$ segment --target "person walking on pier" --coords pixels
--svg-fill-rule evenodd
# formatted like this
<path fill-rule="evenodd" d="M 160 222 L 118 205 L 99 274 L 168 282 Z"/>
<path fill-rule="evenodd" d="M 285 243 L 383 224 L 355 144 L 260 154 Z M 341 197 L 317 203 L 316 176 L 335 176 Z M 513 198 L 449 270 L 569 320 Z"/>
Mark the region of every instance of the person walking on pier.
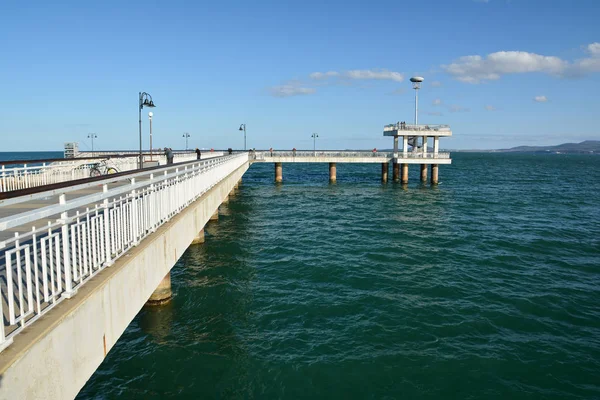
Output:
<path fill-rule="evenodd" d="M 197 148 L 196 147 L 195 152 L 197 156 L 197 160 L 200 160 L 201 158 L 201 152 L 199 148 Z"/>

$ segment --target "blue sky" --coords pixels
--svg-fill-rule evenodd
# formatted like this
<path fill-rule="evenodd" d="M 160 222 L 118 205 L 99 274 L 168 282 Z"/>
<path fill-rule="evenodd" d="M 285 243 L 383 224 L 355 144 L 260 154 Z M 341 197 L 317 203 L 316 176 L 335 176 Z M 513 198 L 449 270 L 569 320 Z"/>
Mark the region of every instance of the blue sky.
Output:
<path fill-rule="evenodd" d="M 65 141 L 78 141 L 83 149 L 89 148 L 88 132 L 97 132 L 96 149 L 135 149 L 138 145 L 137 92 L 148 91 L 155 101 L 153 133 L 155 147 L 184 148 L 183 131 L 191 134 L 190 147 L 243 148 L 243 134 L 236 129 L 246 122 L 249 148 L 312 148 L 311 133 L 319 133 L 317 147 L 330 149 L 391 147 L 391 139 L 381 136 L 385 124 L 414 118 L 414 93 L 408 79 L 415 74 L 426 78 L 419 96 L 420 123 L 450 123 L 455 137 L 441 141 L 442 148 L 482 149 L 600 139 L 597 115 L 600 111 L 600 32 L 597 0 L 530 0 L 308 1 L 287 4 L 279 1 L 158 2 L 26 2 L 6 1 L 0 8 L 0 151 L 35 150 L 61 150 Z M 148 109 L 143 110 L 144 149 L 148 147 Z"/>

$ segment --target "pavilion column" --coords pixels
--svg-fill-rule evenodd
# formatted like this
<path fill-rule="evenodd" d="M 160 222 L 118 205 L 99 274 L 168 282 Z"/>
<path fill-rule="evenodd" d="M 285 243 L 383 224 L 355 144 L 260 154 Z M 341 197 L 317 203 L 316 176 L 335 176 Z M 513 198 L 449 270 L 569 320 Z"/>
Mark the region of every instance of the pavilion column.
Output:
<path fill-rule="evenodd" d="M 431 184 L 433 185 L 437 185 L 438 183 L 438 171 L 439 167 L 438 164 L 432 164 L 431 167 Z"/>
<path fill-rule="evenodd" d="M 171 282 L 171 277 L 169 271 L 152 294 L 146 303 L 148 305 L 154 306 L 155 305 L 161 305 L 166 303 L 170 301 L 172 297 Z"/>
<path fill-rule="evenodd" d="M 407 163 L 403 163 L 402 166 L 402 174 L 401 183 L 404 184 L 408 184 L 408 165 Z"/>
<path fill-rule="evenodd" d="M 382 168 L 381 175 L 381 179 L 383 183 L 387 183 L 388 181 L 389 162 L 387 162 L 381 164 Z"/>
<path fill-rule="evenodd" d="M 408 156 L 408 136 L 403 136 L 403 158 L 407 158 Z"/>
<path fill-rule="evenodd" d="M 276 162 L 275 165 L 275 181 L 276 183 L 280 183 L 283 181 L 282 170 L 282 163 L 280 162 Z"/>
<path fill-rule="evenodd" d="M 427 182 L 427 164 L 421 164 L 421 182 Z"/>
<path fill-rule="evenodd" d="M 330 163 L 329 164 L 329 181 L 333 183 L 336 182 L 336 163 L 332 162 Z"/>
<path fill-rule="evenodd" d="M 393 166 L 393 180 L 394 182 L 398 182 L 400 178 L 400 164 L 395 160 L 394 159 Z"/>

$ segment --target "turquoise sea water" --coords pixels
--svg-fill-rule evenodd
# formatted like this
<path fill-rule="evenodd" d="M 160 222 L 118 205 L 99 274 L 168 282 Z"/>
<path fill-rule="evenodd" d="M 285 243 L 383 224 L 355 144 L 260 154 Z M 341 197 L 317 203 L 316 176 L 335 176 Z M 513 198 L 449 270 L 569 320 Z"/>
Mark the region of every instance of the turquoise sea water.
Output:
<path fill-rule="evenodd" d="M 338 183 L 329 185 L 327 165 L 284 164 L 284 185 L 273 184 L 273 164 L 255 164 L 246 174 L 239 191 L 222 210 L 219 221 L 206 226 L 206 244 L 190 247 L 172 270 L 174 297 L 168 307 L 143 308 L 80 394 L 79 399 L 243 398 L 272 399 L 555 399 L 600 398 L 600 156 L 488 154 L 457 153 L 452 166 L 440 166 L 440 186 L 433 188 L 418 183 L 418 167 L 411 167 L 409 187 L 380 183 L 380 165 L 338 165 Z"/>

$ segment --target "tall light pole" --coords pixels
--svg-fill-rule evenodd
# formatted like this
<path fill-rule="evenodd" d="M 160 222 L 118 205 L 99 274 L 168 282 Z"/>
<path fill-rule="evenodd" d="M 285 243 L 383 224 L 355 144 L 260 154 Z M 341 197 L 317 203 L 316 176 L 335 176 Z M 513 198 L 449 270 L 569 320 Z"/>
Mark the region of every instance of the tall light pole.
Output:
<path fill-rule="evenodd" d="M 421 86 L 421 84 L 424 80 L 424 78 L 419 76 L 414 77 L 410 78 L 413 88 L 415 91 L 415 125 L 418 125 L 418 92 Z"/>
<path fill-rule="evenodd" d="M 94 150 L 94 139 L 98 137 L 97 136 L 96 133 L 89 133 L 87 137 L 90 138 L 91 138 L 92 152 L 93 154 Z"/>
<path fill-rule="evenodd" d="M 151 108 L 155 107 L 151 95 L 145 92 L 139 92 L 139 169 L 143 168 L 143 164 L 142 141 L 142 124 L 141 113 L 144 106 Z"/>
<path fill-rule="evenodd" d="M 316 138 L 319 137 L 317 133 L 313 133 L 311 136 L 313 139 L 313 149 L 314 155 L 316 158 Z"/>
<path fill-rule="evenodd" d="M 243 131 L 244 133 L 244 150 L 246 150 L 246 124 L 244 123 L 240 125 L 239 131 Z"/>
<path fill-rule="evenodd" d="M 188 133 L 186 132 L 181 136 L 184 137 L 186 142 L 185 149 L 186 150 L 188 150 L 188 138 L 192 136 Z"/>
<path fill-rule="evenodd" d="M 148 113 L 149 118 L 149 122 L 150 140 L 150 159 L 152 162 L 153 158 L 153 154 L 152 139 L 152 121 L 153 113 L 151 112 Z"/>

